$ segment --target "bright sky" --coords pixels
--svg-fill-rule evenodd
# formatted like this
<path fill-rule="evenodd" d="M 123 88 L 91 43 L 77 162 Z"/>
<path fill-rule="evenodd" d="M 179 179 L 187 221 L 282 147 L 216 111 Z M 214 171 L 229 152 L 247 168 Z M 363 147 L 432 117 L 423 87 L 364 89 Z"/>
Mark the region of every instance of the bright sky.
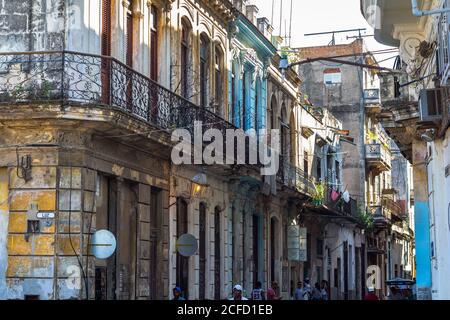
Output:
<path fill-rule="evenodd" d="M 362 34 L 373 35 L 373 30 L 366 21 L 362 15 L 360 9 L 360 0 L 292 0 L 292 47 L 298 47 L 322 45 L 326 45 L 331 41 L 332 35 L 315 36 L 305 37 L 304 34 L 340 30 L 363 28 L 368 28 Z M 259 18 L 264 16 L 271 20 L 273 16 L 274 34 L 279 34 L 280 26 L 280 6 L 282 3 L 282 36 L 284 36 L 286 28 L 289 34 L 290 9 L 291 0 L 250 0 L 250 3 L 255 4 L 259 7 Z M 372 37 L 364 38 L 369 50 L 373 51 L 388 48 L 380 44 Z M 356 32 L 352 33 L 336 34 L 336 44 L 349 43 L 355 39 L 347 39 L 347 36 L 357 36 Z M 391 53 L 386 55 L 377 55 L 376 57 L 379 61 L 396 55 Z M 382 63 L 383 66 L 392 67 L 394 60 L 392 59 Z M 274 2 L 274 10 L 272 15 L 272 2 Z"/>

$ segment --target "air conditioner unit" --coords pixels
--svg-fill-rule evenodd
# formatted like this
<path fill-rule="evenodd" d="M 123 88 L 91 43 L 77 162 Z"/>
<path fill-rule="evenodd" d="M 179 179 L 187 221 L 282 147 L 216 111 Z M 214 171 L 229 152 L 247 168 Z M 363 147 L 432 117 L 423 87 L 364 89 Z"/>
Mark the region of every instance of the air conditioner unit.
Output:
<path fill-rule="evenodd" d="M 438 121 L 442 119 L 442 106 L 443 102 L 442 97 L 442 91 L 439 87 L 438 89 L 425 89 L 420 92 L 419 103 L 420 118 L 422 122 L 431 122 Z"/>

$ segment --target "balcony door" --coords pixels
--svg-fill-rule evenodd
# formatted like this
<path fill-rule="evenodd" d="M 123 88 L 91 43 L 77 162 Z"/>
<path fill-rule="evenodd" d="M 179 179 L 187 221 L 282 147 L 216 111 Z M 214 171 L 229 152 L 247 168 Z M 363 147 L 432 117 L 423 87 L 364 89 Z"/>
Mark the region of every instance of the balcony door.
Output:
<path fill-rule="evenodd" d="M 125 33 L 126 51 L 125 62 L 129 69 L 127 69 L 127 74 L 126 79 L 127 77 L 126 100 L 126 107 L 128 111 L 133 111 L 133 103 L 132 96 L 133 88 L 132 79 L 133 73 L 132 75 L 133 61 L 133 42 L 134 34 L 133 36 L 134 31 L 133 26 L 133 1 L 131 1 L 128 6 L 126 14 L 126 35 Z"/>
<path fill-rule="evenodd" d="M 189 281 L 189 277 L 188 279 L 189 271 L 189 258 L 181 255 L 178 252 L 176 255 L 176 282 L 177 286 L 181 287 L 182 293 L 187 300 L 189 293 L 188 289 Z M 177 215 L 176 230 L 177 238 L 184 234 L 188 233 L 188 206 L 186 201 L 180 198 L 179 197 L 177 204 Z"/>

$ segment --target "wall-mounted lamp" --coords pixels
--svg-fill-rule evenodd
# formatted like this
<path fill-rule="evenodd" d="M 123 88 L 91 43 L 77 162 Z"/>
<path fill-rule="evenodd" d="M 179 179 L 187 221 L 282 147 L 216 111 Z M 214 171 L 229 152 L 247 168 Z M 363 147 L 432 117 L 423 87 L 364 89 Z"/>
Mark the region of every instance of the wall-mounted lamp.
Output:
<path fill-rule="evenodd" d="M 191 180 L 191 197 L 200 197 L 204 195 L 204 193 L 209 185 L 207 183 L 207 178 L 205 173 L 201 172 L 194 176 Z"/>
<path fill-rule="evenodd" d="M 203 196 L 206 190 L 209 186 L 207 183 L 207 177 L 205 173 L 201 172 L 197 174 L 191 179 L 190 180 L 190 198 L 186 200 L 190 200 L 194 198 L 198 198 Z M 169 205 L 169 209 L 170 208 L 178 203 L 176 200 L 175 202 Z"/>

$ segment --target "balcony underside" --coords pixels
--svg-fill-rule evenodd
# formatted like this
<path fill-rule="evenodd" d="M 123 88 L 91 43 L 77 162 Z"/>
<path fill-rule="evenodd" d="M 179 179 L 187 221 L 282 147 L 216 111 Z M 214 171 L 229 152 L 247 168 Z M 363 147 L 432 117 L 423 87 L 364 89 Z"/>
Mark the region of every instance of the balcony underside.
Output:
<path fill-rule="evenodd" d="M 379 104 L 366 104 L 365 108 L 367 115 L 372 116 L 377 116 L 381 114 L 382 110 L 381 105 Z"/>
<path fill-rule="evenodd" d="M 392 106 L 389 107 L 384 105 L 382 111 L 377 117 L 380 122 L 387 133 L 394 141 L 396 143 L 404 157 L 410 161 L 412 161 L 412 143 L 417 135 L 417 127 L 419 119 L 418 105 L 417 102 L 392 102 Z"/>
<path fill-rule="evenodd" d="M 384 161 L 380 159 L 366 159 L 366 161 L 369 171 L 374 171 L 378 173 L 382 172 L 389 171 L 391 170 L 391 166 L 387 163 Z"/>

